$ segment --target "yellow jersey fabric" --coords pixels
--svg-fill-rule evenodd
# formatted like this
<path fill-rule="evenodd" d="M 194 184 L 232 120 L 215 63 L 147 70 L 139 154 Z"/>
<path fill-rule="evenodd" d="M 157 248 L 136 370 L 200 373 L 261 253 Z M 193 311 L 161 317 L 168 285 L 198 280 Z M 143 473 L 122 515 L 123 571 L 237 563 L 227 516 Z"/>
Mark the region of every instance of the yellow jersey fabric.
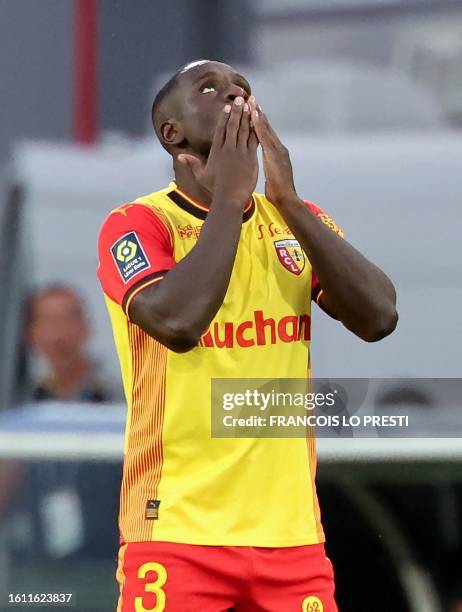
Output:
<path fill-rule="evenodd" d="M 99 275 L 112 324 L 128 407 L 119 523 L 122 541 L 164 541 L 206 545 L 276 547 L 307 545 L 324 541 L 315 486 L 316 456 L 315 439 L 211 438 L 211 378 L 303 378 L 309 376 L 310 322 L 313 275 L 311 265 L 278 211 L 262 194 L 254 193 L 244 213 L 241 235 L 229 285 L 223 304 L 198 345 L 189 352 L 179 354 L 169 350 L 129 320 L 129 308 L 134 295 L 160 280 L 195 247 L 208 208 L 186 196 L 173 182 L 167 188 L 142 197 L 111 212 L 102 227 L 99 240 Z M 314 205 L 306 204 L 329 225 L 333 221 Z"/>

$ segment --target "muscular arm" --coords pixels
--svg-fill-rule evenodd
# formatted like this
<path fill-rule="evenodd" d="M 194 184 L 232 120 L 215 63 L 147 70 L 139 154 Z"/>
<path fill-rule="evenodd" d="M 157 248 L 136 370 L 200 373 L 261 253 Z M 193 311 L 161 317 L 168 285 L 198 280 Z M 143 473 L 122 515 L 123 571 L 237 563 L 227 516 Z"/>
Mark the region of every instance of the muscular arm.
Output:
<path fill-rule="evenodd" d="M 332 316 L 338 319 L 350 330 L 362 339 L 370 342 L 382 339 L 395 329 L 398 318 L 395 306 L 396 298 L 394 287 L 386 275 L 353 247 L 343 240 L 312 214 L 298 196 L 294 186 L 291 161 L 288 152 L 279 139 L 262 110 L 252 96 L 249 100 L 254 127 L 263 149 L 263 156 L 265 168 L 267 198 L 277 207 L 306 253 L 320 282 L 323 291 L 320 302 L 321 307 Z"/>
<path fill-rule="evenodd" d="M 316 273 L 323 291 L 319 303 L 326 312 L 339 320 L 350 330 L 364 340 L 372 342 L 380 340 L 392 332 L 397 325 L 396 298 L 395 289 L 389 278 L 377 267 L 347 242 L 330 229 L 308 209 L 304 202 L 295 195 L 280 202 L 278 208 L 308 257 Z"/>
<path fill-rule="evenodd" d="M 172 350 L 179 352 L 186 352 L 195 346 L 222 304 L 229 282 L 237 249 L 242 222 L 242 207 L 217 196 L 213 202 L 197 243 L 190 253 L 171 270 L 162 281 L 145 289 L 135 296 L 130 307 L 130 318 L 152 336 Z"/>
<path fill-rule="evenodd" d="M 257 138 L 250 126 L 250 112 L 242 97 L 237 97 L 232 106 L 226 105 L 218 123 L 209 157 L 205 166 L 192 155 L 182 153 L 180 162 L 187 164 L 198 183 L 213 187 L 213 197 L 211 206 L 197 243 L 187 256 L 171 269 L 162 281 L 139 292 L 132 300 L 129 314 L 132 320 L 148 333 L 173 351 L 184 352 L 194 348 L 222 304 L 229 284 L 241 231 L 243 211 L 255 187 L 258 175 Z"/>

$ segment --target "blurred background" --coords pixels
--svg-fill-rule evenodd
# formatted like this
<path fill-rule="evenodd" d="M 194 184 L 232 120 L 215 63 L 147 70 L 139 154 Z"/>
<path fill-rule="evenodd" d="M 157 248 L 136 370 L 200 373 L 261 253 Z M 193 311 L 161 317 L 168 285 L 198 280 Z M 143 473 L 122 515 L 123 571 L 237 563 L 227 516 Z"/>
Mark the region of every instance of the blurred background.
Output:
<path fill-rule="evenodd" d="M 462 608 L 462 418 L 459 387 L 431 380 L 462 378 L 462 261 L 462 0 L 136 0 L 0 0 L 0 102 L 0 610 L 7 610 L 10 592 L 73 592 L 76 610 L 114 610 L 117 593 L 114 577 L 118 541 L 116 521 L 121 468 L 124 407 L 119 371 L 102 294 L 96 278 L 96 243 L 100 224 L 113 207 L 165 186 L 172 177 L 171 161 L 155 140 L 149 121 L 154 93 L 180 65 L 205 57 L 234 64 L 247 79 L 291 154 L 298 193 L 323 207 L 345 231 L 348 239 L 389 274 L 397 286 L 400 321 L 396 333 L 376 345 L 366 345 L 315 309 L 313 316 L 313 369 L 315 377 L 385 378 L 380 395 L 386 409 L 416 410 L 422 418 L 418 439 L 320 440 L 319 490 L 331 556 L 337 571 L 339 609 L 343 612 L 460 612 Z"/>

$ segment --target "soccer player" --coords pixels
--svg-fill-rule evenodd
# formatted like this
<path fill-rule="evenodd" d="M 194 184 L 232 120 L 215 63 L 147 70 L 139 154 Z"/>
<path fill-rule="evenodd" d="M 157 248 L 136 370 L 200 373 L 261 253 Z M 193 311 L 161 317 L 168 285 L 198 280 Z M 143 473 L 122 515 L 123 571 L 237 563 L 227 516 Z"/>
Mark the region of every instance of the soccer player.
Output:
<path fill-rule="evenodd" d="M 387 276 L 342 238 L 340 229 L 320 208 L 303 200 L 295 189 L 289 155 L 252 95 L 248 81 L 226 64 L 203 60 L 187 64 L 170 79 L 154 100 L 152 116 L 156 135 L 173 160 L 175 180 L 167 187 L 113 210 L 105 221 L 99 239 L 99 275 L 112 322 L 128 404 L 123 478 L 119 521 L 121 540 L 117 578 L 120 585 L 119 611 L 220 612 L 231 609 L 238 611 L 335 612 L 333 570 L 326 556 L 315 486 L 316 455 L 313 438 L 211 438 L 211 378 L 305 378 L 309 364 L 311 299 L 363 340 L 376 342 L 394 330 L 397 320 L 394 288 Z M 266 195 L 254 193 L 258 174 L 257 145 L 263 148 Z"/>

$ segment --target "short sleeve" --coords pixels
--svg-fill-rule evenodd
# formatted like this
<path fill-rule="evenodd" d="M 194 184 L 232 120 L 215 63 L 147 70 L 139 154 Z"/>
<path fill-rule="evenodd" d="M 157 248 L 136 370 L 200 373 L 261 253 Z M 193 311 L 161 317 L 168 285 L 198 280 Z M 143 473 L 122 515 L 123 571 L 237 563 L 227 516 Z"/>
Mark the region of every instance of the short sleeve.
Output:
<path fill-rule="evenodd" d="M 333 231 L 343 238 L 345 234 L 344 232 L 328 214 L 315 204 L 309 201 L 304 200 L 306 205 L 315 216 L 316 216 L 324 223 Z M 320 286 L 319 281 L 315 273 L 313 271 L 312 278 L 312 285 L 311 289 L 312 293 L 312 299 L 317 302 L 320 296 L 322 290 Z"/>
<path fill-rule="evenodd" d="M 104 292 L 108 297 L 122 306 L 123 310 L 127 313 L 130 302 L 137 293 L 147 286 L 159 281 L 175 265 L 172 236 L 167 221 L 161 213 L 157 213 L 149 206 L 139 203 L 123 205 L 111 213 L 104 222 L 99 234 L 98 249 L 99 261 L 98 276 Z"/>

